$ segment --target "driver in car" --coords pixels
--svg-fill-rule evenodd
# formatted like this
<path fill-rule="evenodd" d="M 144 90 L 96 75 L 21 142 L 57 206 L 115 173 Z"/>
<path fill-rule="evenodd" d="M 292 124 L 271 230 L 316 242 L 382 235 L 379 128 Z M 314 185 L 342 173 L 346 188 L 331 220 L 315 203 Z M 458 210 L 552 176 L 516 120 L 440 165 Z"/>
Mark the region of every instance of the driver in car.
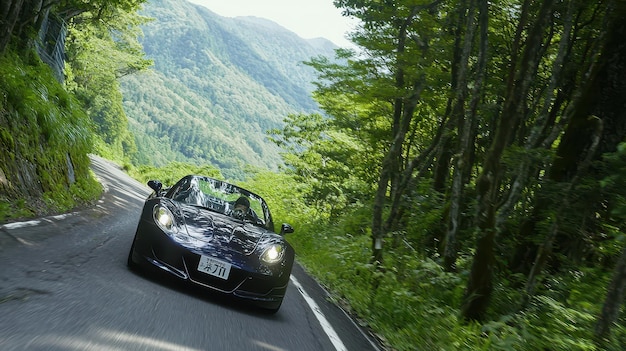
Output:
<path fill-rule="evenodd" d="M 232 216 L 239 219 L 246 219 L 258 224 L 260 223 L 258 217 L 254 211 L 250 207 L 250 202 L 248 198 L 244 196 L 240 196 L 235 202 L 233 206 Z"/>

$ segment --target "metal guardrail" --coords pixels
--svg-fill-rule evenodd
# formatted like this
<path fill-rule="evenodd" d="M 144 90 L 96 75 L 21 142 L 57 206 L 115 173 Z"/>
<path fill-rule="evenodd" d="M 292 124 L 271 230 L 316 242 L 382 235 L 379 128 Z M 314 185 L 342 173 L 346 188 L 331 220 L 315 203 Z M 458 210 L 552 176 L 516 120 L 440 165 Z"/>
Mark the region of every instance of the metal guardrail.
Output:
<path fill-rule="evenodd" d="M 61 19 L 52 15 L 47 15 L 43 22 L 35 44 L 39 55 L 42 60 L 51 67 L 57 80 L 60 82 L 64 82 L 65 48 L 65 40 L 67 33 L 67 24 Z"/>

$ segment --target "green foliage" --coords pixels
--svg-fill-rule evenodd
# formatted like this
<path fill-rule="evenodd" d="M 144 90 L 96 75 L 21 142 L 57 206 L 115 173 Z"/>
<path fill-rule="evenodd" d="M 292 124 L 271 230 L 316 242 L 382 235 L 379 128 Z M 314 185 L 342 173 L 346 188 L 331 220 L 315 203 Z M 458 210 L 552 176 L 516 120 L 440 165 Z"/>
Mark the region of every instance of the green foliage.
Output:
<path fill-rule="evenodd" d="M 610 208 L 609 212 L 613 219 L 611 222 L 616 224 L 625 229 L 621 226 L 626 218 L 626 195 L 619 190 L 626 188 L 626 143 L 620 143 L 615 153 L 605 155 L 604 171 L 603 173 L 607 176 L 600 181 L 600 185 L 605 192 L 611 195 Z"/>
<path fill-rule="evenodd" d="M 459 328 L 455 310 L 447 307 L 460 298 L 462 283 L 461 279 L 453 274 L 443 272 L 440 266 L 429 260 L 415 260 L 413 255 L 403 249 L 389 254 L 390 259 L 385 272 L 377 272 L 375 267 L 369 263 L 370 247 L 371 240 L 368 235 L 351 235 L 343 232 L 339 226 L 321 219 L 294 234 L 292 241 L 297 250 L 299 261 L 329 289 L 337 301 L 353 311 L 394 348 L 398 350 L 433 349 L 444 349 L 456 334 L 448 332 L 453 325 Z M 360 210 L 355 210 L 345 214 L 345 218 L 359 217 Z"/>
<path fill-rule="evenodd" d="M 292 172 L 297 179 L 311 185 L 308 192 L 304 194 L 308 204 L 316 206 L 321 210 L 328 210 L 333 217 L 344 211 L 351 204 L 369 199 L 372 192 L 373 160 L 372 151 L 356 136 L 351 134 L 347 128 L 338 128 L 332 120 L 318 114 L 306 115 L 289 115 L 285 120 L 285 126 L 282 130 L 274 129 L 269 131 L 272 141 L 290 152 L 282 154 L 287 167 L 287 172 Z"/>
<path fill-rule="evenodd" d="M 395 240 L 406 240 L 408 245 L 415 248 L 423 255 L 430 257 L 437 257 L 440 250 L 440 246 L 442 239 L 442 233 L 446 231 L 445 224 L 442 220 L 445 216 L 446 209 L 444 198 L 442 194 L 432 189 L 432 183 L 428 180 L 423 180 L 416 185 L 415 190 L 415 196 L 412 200 L 406 218 L 406 223 L 405 228 L 395 235 L 401 236 Z"/>
<path fill-rule="evenodd" d="M 81 14 L 87 12 L 98 14 L 98 19 L 105 21 L 110 20 L 116 16 L 120 10 L 127 12 L 136 12 L 146 0 L 75 0 L 63 0 L 58 2 L 55 10 L 65 17 L 70 16 L 73 14 Z"/>
<path fill-rule="evenodd" d="M 366 225 L 366 208 L 352 208 L 335 221 L 313 216 L 300 223 L 296 232 L 288 237 L 296 249 L 298 261 L 326 287 L 335 301 L 358 316 L 359 320 L 376 333 L 393 350 L 524 350 L 531 351 L 543 349 L 558 350 L 598 350 L 593 340 L 592 331 L 609 276 L 598 268 L 590 268 L 583 271 L 573 271 L 567 276 L 557 276 L 547 279 L 545 293 L 534 298 L 527 309 L 520 311 L 515 307 L 521 298 L 515 284 L 503 278 L 496 288 L 498 292 L 493 305 L 494 319 L 483 324 L 463 322 L 459 308 L 465 287 L 465 275 L 469 268 L 471 257 L 462 257 L 458 264 L 459 273 L 445 272 L 439 264 L 417 252 L 412 246 L 402 245 L 388 251 L 382 272 L 369 262 L 371 239 L 367 233 L 354 229 Z M 618 351 L 625 329 L 621 324 L 616 326 L 609 349 Z"/>
<path fill-rule="evenodd" d="M 308 185 L 299 181 L 291 175 L 280 173 L 271 172 L 266 170 L 260 170 L 249 175 L 247 179 L 237 183 L 237 184 L 258 194 L 264 198 L 272 212 L 273 219 L 277 230 L 282 223 L 288 223 L 292 225 L 296 233 L 300 232 L 302 223 L 305 223 L 311 219 L 321 215 L 308 206 L 302 201 L 303 195 L 307 190 Z M 296 234 L 288 234 L 288 241 L 290 237 Z"/>
<path fill-rule="evenodd" d="M 569 308 L 550 298 L 543 296 L 538 296 L 526 311 L 515 316 L 509 323 L 517 324 L 520 328 L 517 342 L 513 344 L 516 349 L 535 350 L 540 349 L 563 350 L 596 350 L 592 336 L 593 325 L 596 315 Z M 486 324 L 484 328 L 487 333 L 498 332 L 502 330 L 508 328 L 503 322 L 494 322 Z"/>
<path fill-rule="evenodd" d="M 10 200 L 0 199 L 0 223 L 5 222 L 11 219 L 18 218 L 27 218 L 32 217 L 36 214 L 33 211 L 24 199 Z"/>
<path fill-rule="evenodd" d="M 11 206 L 0 206 L 0 217 L 4 220 L 67 210 L 83 203 L 93 201 L 102 190 L 89 171 L 89 159 L 87 155 L 91 150 L 91 130 L 89 120 L 80 108 L 80 104 L 55 79 L 49 67 L 45 65 L 34 56 L 24 61 L 11 50 L 0 57 L 0 95 L 2 102 L 0 110 L 0 145 L 1 155 L 0 170 L 5 179 L 0 185 L 0 201 L 11 204 Z"/>
<path fill-rule="evenodd" d="M 147 74 L 124 77 L 121 81 L 124 94 L 124 109 L 129 118 L 129 128 L 134 134 L 138 151 L 133 163 L 137 165 L 147 164 L 159 167 L 174 161 L 198 164 L 211 164 L 219 167 L 226 178 L 242 180 L 247 176 L 243 170 L 247 165 L 276 171 L 281 164 L 280 149 L 267 140 L 265 130 L 282 127 L 284 117 L 293 113 L 311 113 L 319 109 L 310 94 L 315 71 L 300 62 L 320 54 L 332 56 L 333 47 L 321 47 L 265 20 L 248 18 L 223 18 L 188 2 L 160 0 L 148 2 L 142 14 L 156 19 L 142 26 L 145 36 L 142 43 L 148 56 L 154 60 L 154 69 Z"/>
<path fill-rule="evenodd" d="M 117 6 L 103 5 L 104 9 L 90 8 L 97 4 L 89 4 L 89 10 L 74 18 L 70 23 L 68 37 L 66 41 L 68 63 L 65 70 L 67 87 L 81 102 L 93 123 L 100 150 L 118 160 L 128 161 L 136 157 L 137 149 L 134 138 L 128 129 L 128 121 L 122 103 L 122 95 L 120 91 L 119 78 L 148 68 L 153 62 L 144 58 L 143 50 L 137 39 L 141 34 L 140 25 L 147 22 L 147 18 L 139 16 L 136 12 L 141 1 L 119 1 Z"/>
<path fill-rule="evenodd" d="M 598 56 L 591 54 L 598 34 L 608 27 L 605 3 L 567 1 L 552 3 L 546 28 L 539 15 L 548 3 L 501 0 L 493 2 L 372 1 L 344 0 L 333 2 L 364 22 L 352 35 L 361 52 L 338 51 L 341 63 L 318 57 L 307 63 L 320 73 L 314 96 L 327 115 L 290 115 L 283 130 L 272 130 L 274 141 L 288 150 L 284 157 L 289 173 L 310 186 L 304 194 L 307 205 L 331 211 L 331 217 L 302 222 L 302 231 L 292 237 L 301 262 L 328 287 L 333 295 L 387 341 L 392 349 L 486 350 L 596 350 L 593 332 L 612 269 L 624 243 L 624 147 L 586 169 L 583 150 L 563 149 L 564 137 L 571 133 L 576 144 L 588 146 L 595 135 L 574 122 L 566 126 L 574 108 L 595 104 L 603 105 L 605 101 L 592 94 L 577 106 L 591 64 Z M 389 204 L 399 180 L 407 180 L 407 190 L 401 193 L 398 221 L 385 223 L 383 268 L 372 265 L 371 212 L 393 213 Z M 466 322 L 459 318 L 461 302 L 480 300 L 489 295 L 484 323 Z M 540 273 L 533 300 L 522 307 L 526 281 L 533 265 Z M 595 110 L 610 125 L 621 124 L 623 111 L 603 106 Z M 453 272 L 443 272 L 439 260 L 447 247 L 456 254 Z M 624 138 L 623 128 L 602 133 L 601 148 Z M 616 350 L 623 339 L 624 317 L 616 323 L 610 343 Z M 465 293 L 470 271 L 482 289 L 480 299 Z M 380 187 L 387 190 L 385 202 L 372 204 L 372 193 L 381 178 Z M 412 113 L 406 137 L 400 133 L 400 113 Z M 476 76 L 483 48 L 477 43 L 485 43 L 485 75 Z M 384 158 L 396 139 L 402 142 L 391 160 Z M 472 125 L 468 145 L 461 143 L 464 125 Z M 462 185 L 452 188 L 452 175 L 463 172 Z M 509 130 L 500 128 L 515 117 L 521 122 Z M 511 135 L 504 144 L 490 145 L 498 136 Z M 536 260 L 543 244 L 548 253 L 544 261 Z M 414 110 L 403 110 L 414 96 L 418 102 Z M 533 43 L 534 28 L 542 30 L 542 38 Z M 485 238 L 482 252 L 478 255 L 476 240 Z M 565 31 L 571 19 L 574 34 L 567 38 Z M 498 185 L 486 191 L 478 181 Z M 613 92 L 618 101 L 623 92 L 621 85 Z M 557 55 L 566 55 L 561 68 Z M 405 172 L 409 165 L 415 166 L 411 175 Z M 447 217 L 458 208 L 454 221 Z M 528 90 L 511 89 L 528 84 Z M 469 104 L 474 93 L 477 105 Z M 537 66 L 527 64 L 531 56 Z"/>
<path fill-rule="evenodd" d="M 145 165 L 130 169 L 129 174 L 141 182 L 146 183 L 150 180 L 158 180 L 162 182 L 164 187 L 172 186 L 183 177 L 187 175 L 202 175 L 212 177 L 219 179 L 223 179 L 220 170 L 210 165 L 199 166 L 180 162 L 173 162 L 163 167 L 157 168 L 157 167 Z"/>

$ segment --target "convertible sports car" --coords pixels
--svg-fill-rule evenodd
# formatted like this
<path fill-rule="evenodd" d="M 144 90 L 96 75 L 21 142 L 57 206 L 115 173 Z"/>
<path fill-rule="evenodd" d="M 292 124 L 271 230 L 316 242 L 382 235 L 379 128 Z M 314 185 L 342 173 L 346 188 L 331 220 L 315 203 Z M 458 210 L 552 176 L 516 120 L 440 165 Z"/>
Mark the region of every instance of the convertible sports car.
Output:
<path fill-rule="evenodd" d="M 145 202 L 128 258 L 128 266 L 132 269 L 143 267 L 156 267 L 186 281 L 247 300 L 271 312 L 279 310 L 287 288 L 294 259 L 294 250 L 284 238 L 284 234 L 294 232 L 289 224 L 282 224 L 279 235 L 274 232 L 274 225 L 269 208 L 261 197 L 249 191 L 229 183 L 204 176 L 187 175 L 170 188 L 164 188 L 161 182 L 152 180 L 147 183 L 154 191 Z"/>

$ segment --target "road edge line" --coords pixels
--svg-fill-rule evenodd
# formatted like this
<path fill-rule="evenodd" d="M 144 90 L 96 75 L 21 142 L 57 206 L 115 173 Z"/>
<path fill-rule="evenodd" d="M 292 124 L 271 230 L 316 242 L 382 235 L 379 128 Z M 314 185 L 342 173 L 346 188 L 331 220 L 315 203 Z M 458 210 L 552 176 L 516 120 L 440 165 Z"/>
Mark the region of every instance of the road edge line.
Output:
<path fill-rule="evenodd" d="M 347 351 L 345 346 L 331 325 L 326 318 L 317 304 L 306 292 L 302 286 L 295 277 L 291 275 L 290 279 L 296 287 L 313 312 L 320 324 L 322 328 L 329 338 L 331 342 L 337 351 Z"/>

